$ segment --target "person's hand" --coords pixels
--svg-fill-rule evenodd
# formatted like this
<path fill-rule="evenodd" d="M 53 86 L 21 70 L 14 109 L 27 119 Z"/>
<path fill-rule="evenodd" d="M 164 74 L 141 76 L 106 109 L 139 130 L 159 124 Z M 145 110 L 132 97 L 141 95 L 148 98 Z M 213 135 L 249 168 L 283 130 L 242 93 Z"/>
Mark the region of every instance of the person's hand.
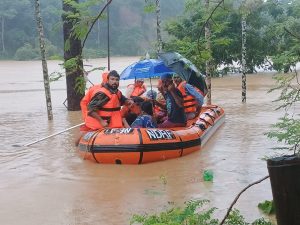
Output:
<path fill-rule="evenodd" d="M 195 115 L 198 116 L 200 116 L 198 115 L 202 112 L 201 111 L 202 106 L 201 105 L 197 105 L 196 108 L 196 110 Z"/>
<path fill-rule="evenodd" d="M 173 82 L 172 84 L 170 84 L 167 88 L 169 92 L 171 92 L 175 90 L 175 86 Z"/>
<path fill-rule="evenodd" d="M 103 120 L 102 119 L 101 124 L 104 128 L 108 127 L 108 123 L 107 120 Z"/>
<path fill-rule="evenodd" d="M 156 104 L 157 101 L 155 99 L 149 98 L 146 100 L 152 103 L 152 104 Z"/>
<path fill-rule="evenodd" d="M 126 106 L 130 107 L 129 108 L 133 106 L 134 102 L 132 99 L 127 99 L 125 102 Z"/>

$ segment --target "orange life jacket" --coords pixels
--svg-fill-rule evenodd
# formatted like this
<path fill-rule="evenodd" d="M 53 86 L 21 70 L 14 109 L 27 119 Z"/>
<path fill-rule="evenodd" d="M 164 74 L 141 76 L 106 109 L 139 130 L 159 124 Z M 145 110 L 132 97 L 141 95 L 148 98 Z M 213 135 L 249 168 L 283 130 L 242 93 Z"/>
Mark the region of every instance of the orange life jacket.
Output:
<path fill-rule="evenodd" d="M 128 87 L 132 85 L 134 85 L 133 90 L 130 96 L 130 97 L 134 97 L 139 96 L 146 91 L 146 86 L 144 84 L 141 86 L 136 86 L 133 84 L 131 84 L 126 87 Z"/>
<path fill-rule="evenodd" d="M 183 106 L 184 104 L 184 109 L 186 113 L 191 112 L 196 112 L 197 109 L 196 106 L 197 103 L 195 99 L 192 95 L 189 95 L 187 94 L 185 89 L 186 81 L 182 81 L 177 87 L 183 96 L 184 103 Z"/>
<path fill-rule="evenodd" d="M 101 84 L 104 85 L 106 82 L 107 84 L 108 79 L 108 75 L 110 71 L 106 71 L 102 73 L 102 80 Z"/>
<path fill-rule="evenodd" d="M 101 87 L 107 82 L 109 71 L 106 71 L 102 73 L 102 80 L 101 84 L 95 85 L 89 88 L 87 92 L 83 98 L 82 99 L 80 103 L 82 113 L 82 117 L 84 121 L 86 117 L 88 113 L 88 111 L 87 106 L 91 100 L 93 96 L 91 95 L 95 92 L 98 92 Z"/>
<path fill-rule="evenodd" d="M 97 111 L 98 115 L 102 117 L 102 119 L 110 121 L 108 127 L 113 128 L 119 128 L 123 127 L 122 119 L 120 110 L 121 106 L 120 100 L 122 95 L 120 91 L 118 89 L 117 93 L 112 93 L 107 89 L 106 88 L 101 86 L 100 88 L 95 88 L 91 90 L 91 98 L 97 94 L 99 92 L 101 92 L 108 96 L 109 100 L 102 108 Z M 103 128 L 103 127 L 98 120 L 88 115 L 85 118 L 85 122 L 86 126 L 94 130 L 100 129 Z"/>
<path fill-rule="evenodd" d="M 98 92 L 102 86 L 102 84 L 98 84 L 100 85 L 95 85 L 89 88 L 87 92 L 83 98 L 82 99 L 80 103 L 82 113 L 82 117 L 84 121 L 88 114 L 88 110 L 87 107 L 93 96 L 93 93 Z"/>

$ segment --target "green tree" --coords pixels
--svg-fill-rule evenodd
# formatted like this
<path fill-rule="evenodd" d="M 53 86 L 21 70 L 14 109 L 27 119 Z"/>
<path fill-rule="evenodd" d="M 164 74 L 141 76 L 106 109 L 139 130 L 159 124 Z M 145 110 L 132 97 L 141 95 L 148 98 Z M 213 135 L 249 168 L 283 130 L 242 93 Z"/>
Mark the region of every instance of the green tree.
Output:
<path fill-rule="evenodd" d="M 275 77 L 278 85 L 270 91 L 279 90 L 281 91 L 280 95 L 276 101 L 281 102 L 280 108 L 285 109 L 285 113 L 273 127 L 272 131 L 268 133 L 268 137 L 274 138 L 286 145 L 282 148 L 293 150 L 296 155 L 300 158 L 300 116 L 299 112 L 300 94 L 300 84 L 299 71 L 297 71 L 297 65 L 300 61 L 300 11 L 299 13 L 300 5 L 299 1 L 293 1 L 288 4 L 281 5 L 282 9 L 287 13 L 283 17 L 289 17 L 280 25 L 275 32 L 282 38 L 282 42 L 275 51 L 272 59 L 277 70 L 286 72 L 286 74 L 279 74 Z M 274 10 L 279 8 L 275 7 Z"/>
<path fill-rule="evenodd" d="M 236 24 L 240 17 L 237 13 L 230 11 L 232 8 L 232 3 L 226 2 L 221 6 L 223 7 L 216 9 L 210 19 L 212 22 L 210 27 L 211 33 L 210 42 L 211 40 L 211 49 L 209 52 L 206 48 L 206 42 L 204 37 L 203 28 L 212 10 L 216 7 L 217 3 L 210 3 L 210 12 L 205 12 L 205 7 L 202 0 L 187 1 L 185 12 L 183 16 L 177 20 L 173 20 L 168 23 L 165 28 L 166 30 L 173 38 L 165 44 L 167 50 L 177 51 L 191 60 L 201 71 L 205 71 L 205 63 L 209 58 L 213 67 L 223 64 L 225 65 L 230 64 L 238 59 L 237 51 L 238 47 L 237 44 L 240 40 L 240 34 L 239 36 L 240 27 Z"/>
<path fill-rule="evenodd" d="M 1 35 L 1 44 L 2 52 L 5 53 L 6 53 L 5 35 L 6 27 L 5 25 L 7 20 L 11 20 L 12 19 L 18 15 L 18 11 L 23 9 L 24 7 L 28 7 L 30 2 L 27 0 L 19 0 L 21 1 L 13 0 L 1 0 L 0 3 L 0 11 Z"/>

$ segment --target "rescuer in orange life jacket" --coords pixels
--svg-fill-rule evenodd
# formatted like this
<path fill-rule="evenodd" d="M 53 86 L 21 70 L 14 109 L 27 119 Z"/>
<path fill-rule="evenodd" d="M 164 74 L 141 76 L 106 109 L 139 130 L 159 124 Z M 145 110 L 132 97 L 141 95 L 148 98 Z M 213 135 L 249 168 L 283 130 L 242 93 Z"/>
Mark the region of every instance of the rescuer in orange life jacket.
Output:
<path fill-rule="evenodd" d="M 133 104 L 132 100 L 127 99 L 118 89 L 120 76 L 115 70 L 109 71 L 107 83 L 103 84 L 103 86 L 96 90 L 92 93 L 92 98 L 88 105 L 88 115 L 85 120 L 86 126 L 94 130 L 103 128 L 107 127 L 112 128 L 120 128 L 128 125 L 123 123 L 122 117 L 120 111 L 122 104 Z"/>
<path fill-rule="evenodd" d="M 183 102 L 184 110 L 186 114 L 188 120 L 194 118 L 199 114 L 204 101 L 204 96 L 201 92 L 200 90 L 183 80 L 179 75 L 175 74 L 174 76 L 173 74 L 173 82 L 174 82 L 181 93 L 183 97 Z"/>
<path fill-rule="evenodd" d="M 144 85 L 144 80 L 141 78 L 137 78 L 139 79 L 136 79 L 134 84 L 130 84 L 127 86 L 126 93 L 126 97 L 130 98 L 133 97 L 138 97 L 144 94 L 147 90 L 145 83 Z"/>
<path fill-rule="evenodd" d="M 108 73 L 106 72 L 103 73 L 103 80 L 101 84 L 91 87 L 81 101 L 81 107 L 83 112 L 83 118 L 85 122 L 86 130 L 95 130 L 100 129 L 104 127 L 108 127 L 115 128 L 123 127 L 123 123 L 122 118 L 120 113 L 121 105 L 126 104 L 132 105 L 132 100 L 128 99 L 118 90 L 119 84 L 119 74 L 114 70 Z"/>
<path fill-rule="evenodd" d="M 76 145 L 78 145 L 81 136 L 87 131 L 96 130 L 104 128 L 113 128 L 130 127 L 126 121 L 126 120 L 122 118 L 120 111 L 122 104 L 131 105 L 134 103 L 131 99 L 127 99 L 118 89 L 120 76 L 114 69 L 107 74 L 103 73 L 103 80 L 101 84 L 91 87 L 86 94 L 82 100 L 80 106 L 81 104 L 82 113 L 85 124 L 80 127 L 81 134 L 75 142 Z"/>

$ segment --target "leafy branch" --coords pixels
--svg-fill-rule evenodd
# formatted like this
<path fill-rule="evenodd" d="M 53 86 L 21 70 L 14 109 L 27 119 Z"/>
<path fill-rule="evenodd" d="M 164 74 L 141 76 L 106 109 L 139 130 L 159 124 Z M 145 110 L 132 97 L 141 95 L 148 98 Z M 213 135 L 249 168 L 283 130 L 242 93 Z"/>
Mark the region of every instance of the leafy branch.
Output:
<path fill-rule="evenodd" d="M 284 29 L 286 32 L 300 41 L 300 36 L 296 35 L 298 34 L 293 33 L 285 27 L 284 28 Z"/>
<path fill-rule="evenodd" d="M 285 149 L 293 150 L 294 154 L 300 157 L 300 121 L 299 114 L 295 114 L 295 110 L 299 107 L 300 99 L 300 84 L 297 70 L 296 65 L 300 60 L 300 54 L 297 49 L 291 49 L 274 59 L 278 60 L 278 64 L 280 64 L 284 66 L 289 65 L 287 66 L 293 65 L 293 72 L 288 74 L 280 74 L 274 77 L 277 82 L 277 86 L 271 89 L 269 92 L 276 90 L 281 90 L 280 96 L 274 101 L 283 103 L 276 109 L 281 109 L 282 107 L 286 111 L 283 117 L 279 118 L 278 122 L 272 125 L 272 129 L 270 132 L 266 133 L 267 137 L 277 139 L 278 142 L 282 142 L 286 145 Z M 291 32 L 284 26 L 284 30 L 290 35 L 296 38 L 300 41 L 300 37 L 297 35 Z"/>
<path fill-rule="evenodd" d="M 228 217 L 229 217 L 230 213 L 231 212 L 234 205 L 237 201 L 243 192 L 244 192 L 249 188 L 252 186 L 262 182 L 263 181 L 269 178 L 269 176 L 266 176 L 262 178 L 261 179 L 254 182 L 250 184 L 241 191 L 236 197 L 232 203 L 227 211 L 226 215 L 225 216 L 219 225 L 223 225 Z"/>
<path fill-rule="evenodd" d="M 93 27 L 97 21 L 101 16 L 105 9 L 111 4 L 112 0 L 108 0 L 104 7 L 102 9 L 96 17 L 92 23 L 87 33 L 86 34 L 85 38 L 83 39 L 82 48 L 83 50 L 86 41 Z"/>
<path fill-rule="evenodd" d="M 200 45 L 200 39 L 201 35 L 204 31 L 205 27 L 207 26 L 213 15 L 217 9 L 217 8 L 221 6 L 222 2 L 223 4 L 225 0 L 221 0 L 214 8 L 211 12 L 210 14 L 205 21 L 202 27 L 201 28 L 200 33 L 199 31 L 197 42 L 197 46 L 199 53 L 201 52 Z"/>

